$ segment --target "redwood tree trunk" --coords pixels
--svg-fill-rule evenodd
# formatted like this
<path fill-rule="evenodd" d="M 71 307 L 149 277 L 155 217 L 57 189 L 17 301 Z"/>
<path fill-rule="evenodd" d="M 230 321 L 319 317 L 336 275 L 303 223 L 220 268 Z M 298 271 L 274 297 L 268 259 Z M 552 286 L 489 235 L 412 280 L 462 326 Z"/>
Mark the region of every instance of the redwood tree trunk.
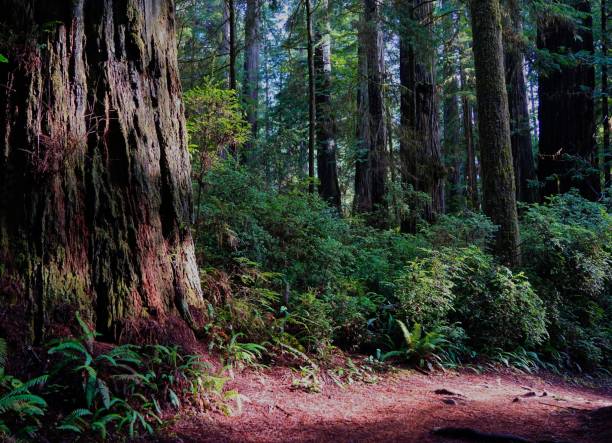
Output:
<path fill-rule="evenodd" d="M 533 156 L 528 107 L 527 87 L 524 71 L 524 55 L 523 28 L 519 0 L 505 0 L 506 11 L 504 25 L 504 39 L 505 73 L 507 87 L 510 118 L 512 148 L 517 199 L 526 202 L 534 202 L 538 200 L 538 195 L 536 182 L 537 178 Z"/>
<path fill-rule="evenodd" d="M 307 42 L 308 83 L 308 99 L 309 119 L 308 162 L 309 192 L 314 194 L 315 188 L 314 180 L 315 174 L 315 139 L 316 133 L 315 129 L 316 109 L 315 84 L 315 72 L 313 32 L 313 26 L 312 22 L 313 18 L 311 0 L 305 0 L 306 14 Z"/>
<path fill-rule="evenodd" d="M 450 42 L 444 43 L 444 61 L 443 66 L 444 98 L 442 102 L 442 111 L 444 128 L 443 145 L 444 157 L 448 166 L 448 186 L 446 186 L 447 195 L 446 202 L 447 212 L 459 212 L 465 205 L 465 195 L 462 184 L 462 173 L 465 163 L 461 140 L 461 120 L 459 108 L 459 85 L 458 70 L 460 53 L 454 38 Z M 453 35 L 458 31 L 458 16 L 455 12 L 445 19 L 445 29 Z M 442 3 L 444 7 L 448 7 L 448 0 Z"/>
<path fill-rule="evenodd" d="M 402 165 L 403 182 L 405 186 L 411 185 L 415 191 L 423 192 L 429 196 L 430 202 L 424 205 L 422 216 L 426 221 L 433 222 L 438 214 L 444 212 L 444 186 L 445 170 L 442 160 L 438 123 L 438 105 L 435 80 L 435 49 L 432 42 L 427 41 L 414 44 L 415 36 L 408 35 L 407 30 L 403 29 L 400 38 L 400 78 L 402 95 L 401 100 L 401 121 L 400 154 Z M 408 0 L 403 2 L 402 13 L 422 25 L 427 35 L 431 35 L 433 4 L 430 0 Z M 416 232 L 416 218 L 411 216 L 402 222 L 402 232 Z"/>
<path fill-rule="evenodd" d="M 356 162 L 355 185 L 355 209 L 357 213 L 368 214 L 368 223 L 375 226 L 383 227 L 388 224 L 386 209 L 386 178 L 388 167 L 386 156 L 386 126 L 384 120 L 384 112 L 382 86 L 384 65 L 382 33 L 380 29 L 379 19 L 379 8 L 377 0 L 364 0 L 364 13 L 359 32 L 359 56 L 360 72 L 359 111 L 360 121 L 358 127 L 358 150 Z"/>
<path fill-rule="evenodd" d="M 257 136 L 258 128 L 258 120 L 257 115 L 259 99 L 259 58 L 260 36 L 260 0 L 246 0 L 247 7 L 245 17 L 245 44 L 244 67 L 243 89 L 247 120 L 251 127 L 251 141 L 247 144 L 247 148 L 251 148 Z M 246 156 L 251 157 L 252 153 L 247 152 Z"/>
<path fill-rule="evenodd" d="M 538 175 L 543 185 L 543 196 L 567 192 L 573 187 L 577 188 L 584 197 L 594 200 L 598 198 L 601 190 L 596 154 L 594 101 L 595 73 L 594 66 L 588 62 L 578 62 L 539 73 L 539 107 L 540 149 Z M 581 51 L 592 54 L 594 50 L 590 4 L 586 0 L 569 1 L 581 12 L 587 15 L 578 26 L 563 17 L 548 16 L 541 19 L 538 28 L 538 47 L 554 53 L 575 54 Z"/>
<path fill-rule="evenodd" d="M 602 111 L 603 129 L 603 136 L 604 182 L 606 187 L 612 186 L 611 174 L 612 162 L 612 153 L 610 149 L 610 127 L 609 104 L 608 69 L 609 44 L 608 27 L 608 22 L 610 11 L 607 6 L 608 0 L 601 0 L 601 42 L 602 54 L 604 58 L 601 64 Z"/>
<path fill-rule="evenodd" d="M 327 0 L 321 0 L 319 8 L 320 8 L 321 19 L 317 34 L 318 43 L 315 49 L 316 96 L 316 113 L 317 166 L 319 182 L 319 195 L 331 205 L 340 210 L 341 206 L 341 197 L 337 169 L 335 130 L 335 124 L 333 116 L 331 98 L 331 44 Z"/>
<path fill-rule="evenodd" d="M 0 66 L 0 183 L 0 333 L 20 343 L 40 342 L 57 331 L 56 327 L 73 323 L 76 309 L 105 336 L 115 338 L 142 319 L 158 323 L 179 314 L 190 321 L 189 306 L 200 307 L 203 303 L 190 229 L 191 207 L 190 167 L 176 55 L 174 6 L 172 0 L 75 0 L 67 3 L 38 0 L 0 0 L 2 26 L 12 31 L 15 40 L 0 51 L 8 55 L 11 63 Z"/>
<path fill-rule="evenodd" d="M 499 0 L 471 0 L 471 6 L 474 59 L 475 63 L 481 159 L 482 163 L 483 208 L 485 213 L 499 228 L 496 237 L 496 253 L 506 263 L 512 265 L 520 265 L 520 238 L 518 224 L 513 166 L 507 93 L 505 82 L 500 9 Z"/>

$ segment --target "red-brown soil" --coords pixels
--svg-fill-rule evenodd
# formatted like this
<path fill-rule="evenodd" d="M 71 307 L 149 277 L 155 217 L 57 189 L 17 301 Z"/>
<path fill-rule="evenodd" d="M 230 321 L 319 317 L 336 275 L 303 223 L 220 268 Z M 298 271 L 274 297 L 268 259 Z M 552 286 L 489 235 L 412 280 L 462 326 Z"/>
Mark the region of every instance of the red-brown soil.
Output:
<path fill-rule="evenodd" d="M 468 371 L 427 375 L 405 370 L 383 375 L 376 384 L 359 383 L 343 386 L 330 382 L 324 383 L 321 393 L 309 393 L 290 388 L 297 375 L 289 369 L 277 367 L 260 371 L 244 371 L 228 384 L 228 388 L 237 390 L 246 397 L 241 412 L 231 416 L 213 413 L 181 417 L 167 432 L 166 442 L 381 442 L 447 442 L 460 441 L 432 435 L 432 430 L 439 427 L 468 427 L 482 432 L 510 434 L 534 441 L 612 443 L 612 414 L 602 408 L 612 405 L 612 390 L 608 387 L 590 388 L 567 382 L 549 374 L 539 376 L 519 374 L 507 371 L 476 374 Z M 461 395 L 435 394 L 441 388 Z"/>

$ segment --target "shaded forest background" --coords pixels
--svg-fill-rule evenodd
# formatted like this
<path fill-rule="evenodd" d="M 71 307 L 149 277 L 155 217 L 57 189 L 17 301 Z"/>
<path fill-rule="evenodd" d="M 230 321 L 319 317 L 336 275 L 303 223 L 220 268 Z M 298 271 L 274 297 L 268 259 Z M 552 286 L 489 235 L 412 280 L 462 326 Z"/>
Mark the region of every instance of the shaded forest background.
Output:
<path fill-rule="evenodd" d="M 612 205 L 608 70 L 610 6 L 608 0 L 439 0 L 270 0 L 79 0 L 61 5 L 37 1 L 0 0 L 0 54 L 0 298 L 0 437 L 61 439 L 96 434 L 100 439 L 153 433 L 169 414 L 188 407 L 228 412 L 240 394 L 225 390 L 226 375 L 243 368 L 285 363 L 296 367 L 295 388 L 317 393 L 322 371 L 340 352 L 363 354 L 361 366 L 350 366 L 345 373 L 363 380 L 395 363 L 427 370 L 470 367 L 478 371 L 498 366 L 605 377 L 612 371 Z M 202 353 L 221 357 L 221 370 L 203 360 Z"/>

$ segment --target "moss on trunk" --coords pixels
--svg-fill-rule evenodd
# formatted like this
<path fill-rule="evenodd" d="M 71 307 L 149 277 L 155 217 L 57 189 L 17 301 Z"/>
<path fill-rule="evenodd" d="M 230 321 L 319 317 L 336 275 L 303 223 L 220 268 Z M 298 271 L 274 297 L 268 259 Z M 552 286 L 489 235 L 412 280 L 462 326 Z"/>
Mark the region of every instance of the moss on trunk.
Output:
<path fill-rule="evenodd" d="M 0 23 L 12 36 L 3 40 L 10 63 L 0 66 L 0 83 L 11 86 L 0 90 L 0 243 L 2 270 L 0 277 L 0 324 L 9 319 L 12 325 L 0 333 L 21 335 L 15 340 L 42 341 L 55 324 L 72 321 L 61 313 L 78 310 L 110 339 L 117 336 L 125 322 L 144 317 L 160 322 L 177 313 L 189 318 L 187 306 L 201 306 L 203 301 L 190 231 L 191 205 L 190 169 L 177 66 L 174 31 L 174 6 L 172 0 L 76 0 L 69 2 L 50 2 L 39 0 L 0 0 L 0 8 L 4 11 Z"/>

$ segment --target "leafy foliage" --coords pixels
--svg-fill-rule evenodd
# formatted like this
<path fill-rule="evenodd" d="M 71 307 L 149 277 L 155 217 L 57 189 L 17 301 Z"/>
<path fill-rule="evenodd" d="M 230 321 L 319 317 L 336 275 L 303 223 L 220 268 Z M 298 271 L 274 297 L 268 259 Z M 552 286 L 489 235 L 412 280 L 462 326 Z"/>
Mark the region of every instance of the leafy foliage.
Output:
<path fill-rule="evenodd" d="M 47 376 L 43 375 L 24 382 L 17 378 L 6 373 L 5 364 L 8 356 L 6 341 L 0 337 L 0 440 L 15 438 L 19 439 L 24 438 L 34 438 L 40 426 L 40 418 L 45 414 L 47 407 L 47 402 L 40 396 L 33 392 L 34 388 L 39 388 L 47 382 Z"/>
<path fill-rule="evenodd" d="M 612 323 L 612 219 L 604 206 L 585 200 L 574 193 L 551 197 L 546 204 L 530 206 L 523 219 L 524 245 L 527 274 L 546 304 L 549 313 L 551 339 L 546 351 L 565 365 L 591 368 L 601 365 L 609 367 L 612 360 L 612 337 L 610 327 Z"/>

